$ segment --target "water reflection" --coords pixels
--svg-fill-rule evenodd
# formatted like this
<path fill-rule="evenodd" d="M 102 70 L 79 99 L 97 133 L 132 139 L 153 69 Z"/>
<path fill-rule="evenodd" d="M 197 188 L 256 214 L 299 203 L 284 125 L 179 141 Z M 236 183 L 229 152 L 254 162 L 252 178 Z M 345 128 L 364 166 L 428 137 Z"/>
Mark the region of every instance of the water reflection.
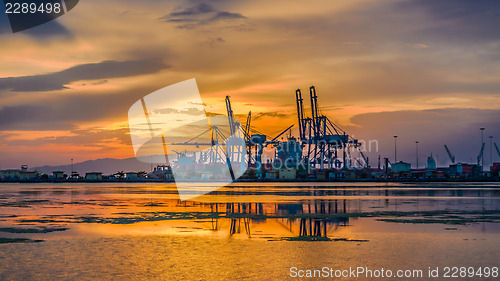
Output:
<path fill-rule="evenodd" d="M 210 203 L 210 230 L 215 231 L 228 231 L 230 236 L 237 234 L 246 234 L 250 239 L 253 235 L 252 230 L 252 225 L 264 224 L 269 221 L 276 221 L 293 236 L 306 238 L 323 237 L 327 238 L 340 226 L 348 226 L 350 217 L 336 216 L 337 215 L 347 213 L 347 200 L 310 200 L 310 202 L 298 204 L 281 204 L 259 203 Z M 206 203 L 190 203 L 183 203 L 185 207 L 190 204 L 191 208 L 196 206 L 203 209 Z M 229 223 L 221 223 L 221 221 L 228 221 Z M 224 216 L 220 211 L 224 209 Z M 224 229 L 227 224 L 228 230 Z"/>
<path fill-rule="evenodd" d="M 480 268 L 498 266 L 500 247 L 500 184 L 361 184 L 329 183 L 309 185 L 302 183 L 252 183 L 229 187 L 202 197 L 198 201 L 180 202 L 174 186 L 158 184 L 31 184 L 0 185 L 0 241 L 23 241 L 1 245 L 0 258 L 0 280 L 50 279 L 79 279 L 90 274 L 96 279 L 180 279 L 231 280 L 248 272 L 256 272 L 245 279 L 261 279 L 284 280 L 290 267 L 317 268 L 324 266 L 383 268 L 424 268 L 439 266 L 462 265 Z M 38 240 L 46 242 L 26 244 Z"/>
<path fill-rule="evenodd" d="M 435 184 L 431 185 L 387 184 L 368 184 L 357 186 L 334 184 L 318 184 L 310 185 L 285 183 L 268 185 L 254 184 L 240 184 L 222 189 L 202 197 L 197 201 L 179 201 L 174 186 L 155 184 L 129 185 L 88 184 L 82 185 L 0 185 L 0 213 L 4 214 L 0 219 L 0 228 L 15 227 L 28 227 L 33 228 L 51 226 L 83 229 L 101 229 L 96 224 L 105 225 L 113 229 L 113 233 L 151 233 L 212 235 L 227 237 L 245 237 L 253 239 L 294 238 L 311 241 L 321 238 L 335 238 L 339 235 L 347 235 L 344 230 L 367 225 L 373 231 L 383 231 L 391 225 L 415 225 L 414 231 L 426 231 L 431 228 L 454 229 L 458 226 L 476 227 L 484 232 L 499 232 L 500 204 L 500 184 Z M 119 225 L 128 225 L 125 229 Z"/>

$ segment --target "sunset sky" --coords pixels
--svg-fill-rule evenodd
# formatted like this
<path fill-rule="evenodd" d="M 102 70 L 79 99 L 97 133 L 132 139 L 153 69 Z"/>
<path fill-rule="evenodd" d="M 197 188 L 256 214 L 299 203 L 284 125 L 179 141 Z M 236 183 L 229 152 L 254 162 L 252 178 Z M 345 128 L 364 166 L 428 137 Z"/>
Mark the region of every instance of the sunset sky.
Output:
<path fill-rule="evenodd" d="M 474 162 L 480 148 L 480 127 L 485 127 L 486 150 L 485 161 L 490 164 L 489 135 L 500 145 L 500 2 L 459 0 L 383 1 L 352 0 L 322 1 L 259 0 L 245 1 L 151 1 L 112 1 L 82 0 L 72 11 L 54 21 L 26 31 L 13 34 L 2 9 L 0 21 L 0 168 L 14 168 L 24 164 L 31 166 L 66 164 L 73 158 L 78 162 L 106 157 L 117 158 L 133 157 L 127 119 L 128 108 L 143 96 L 166 86 L 195 77 L 207 112 L 225 113 L 224 96 L 230 95 L 234 110 L 242 123 L 251 109 L 253 128 L 273 136 L 296 121 L 295 90 L 299 87 L 308 98 L 308 86 L 316 85 L 321 112 L 358 139 L 379 141 L 379 151 L 369 153 L 373 165 L 378 154 L 394 159 L 393 136 L 398 135 L 398 159 L 415 163 L 415 140 L 420 141 L 420 164 L 431 153 L 438 154 L 441 165 L 449 163 L 442 145 L 447 144 L 456 156 L 457 161 Z"/>

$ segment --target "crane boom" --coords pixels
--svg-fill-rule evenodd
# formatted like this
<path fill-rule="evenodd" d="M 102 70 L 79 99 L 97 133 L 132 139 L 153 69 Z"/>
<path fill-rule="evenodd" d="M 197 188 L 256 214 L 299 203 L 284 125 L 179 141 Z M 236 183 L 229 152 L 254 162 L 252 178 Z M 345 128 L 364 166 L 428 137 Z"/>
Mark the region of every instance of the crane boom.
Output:
<path fill-rule="evenodd" d="M 298 118 L 299 132 L 299 136 L 302 140 L 303 139 L 305 138 L 305 134 L 303 126 L 304 113 L 303 110 L 303 100 L 302 98 L 300 89 L 297 89 L 296 92 L 296 96 L 297 112 Z"/>
<path fill-rule="evenodd" d="M 250 132 L 251 116 L 251 111 L 249 111 L 246 122 L 245 131 L 244 130 L 245 136 L 245 138 L 248 143 L 250 140 Z"/>
<path fill-rule="evenodd" d="M 285 133 L 295 125 L 292 125 L 290 126 L 286 129 L 283 131 L 278 135 L 270 141 L 268 142 L 271 143 L 272 143 L 282 135 Z"/>
<path fill-rule="evenodd" d="M 453 164 L 455 164 L 455 156 L 453 156 L 448 147 L 446 146 L 448 145 L 444 145 L 444 146 L 449 157 Z"/>
<path fill-rule="evenodd" d="M 229 121 L 230 133 L 232 135 L 235 133 L 236 129 L 236 128 L 233 117 L 233 112 L 232 110 L 230 101 L 229 96 L 226 96 L 225 103 L 226 101 L 226 107 Z"/>
<path fill-rule="evenodd" d="M 364 160 L 365 162 L 365 167 L 367 168 L 371 167 L 369 165 L 369 161 L 368 156 L 367 158 L 359 147 L 358 148 L 358 152 L 359 150 L 360 154 Z"/>
<path fill-rule="evenodd" d="M 317 96 L 316 91 L 314 86 L 311 86 L 310 89 L 311 110 L 312 115 L 312 119 L 313 129 L 315 137 L 319 136 L 318 135 L 319 124 L 318 123 L 318 109 Z"/>
<path fill-rule="evenodd" d="M 483 141 L 480 152 L 477 158 L 478 166 L 483 155 L 485 144 Z M 483 163 L 482 163 L 483 165 L 485 164 Z"/>

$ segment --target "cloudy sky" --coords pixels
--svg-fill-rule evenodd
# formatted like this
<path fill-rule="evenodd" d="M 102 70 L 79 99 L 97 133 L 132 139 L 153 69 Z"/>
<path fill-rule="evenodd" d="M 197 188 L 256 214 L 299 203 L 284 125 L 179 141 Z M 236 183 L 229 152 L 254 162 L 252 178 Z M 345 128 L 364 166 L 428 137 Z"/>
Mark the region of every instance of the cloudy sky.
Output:
<path fill-rule="evenodd" d="M 13 34 L 2 10 L 0 20 L 0 168 L 16 167 L 22 164 L 33 166 L 68 163 L 72 157 L 77 161 L 109 157 L 122 158 L 134 156 L 128 133 L 127 113 L 130 106 L 144 95 L 174 83 L 195 77 L 207 112 L 225 113 L 225 95 L 231 95 L 234 111 L 243 121 L 249 110 L 253 111 L 253 127 L 272 136 L 295 122 L 295 89 L 300 88 L 306 94 L 310 85 L 316 85 L 321 112 L 359 139 L 379 141 L 379 151 L 369 153 L 373 165 L 378 155 L 394 158 L 393 136 L 398 135 L 398 159 L 415 163 L 415 141 L 420 140 L 420 164 L 432 152 L 442 165 L 449 163 L 442 145 L 447 144 L 460 162 L 475 161 L 481 142 L 480 127 L 485 127 L 485 138 L 491 135 L 500 144 L 500 1 L 439 0 L 388 0 L 384 1 L 350 0 L 325 1 L 263 0 L 174 1 L 132 0 L 108 1 L 84 0 L 68 13 L 54 21 L 26 31 Z M 491 161 L 488 140 L 486 162 Z"/>

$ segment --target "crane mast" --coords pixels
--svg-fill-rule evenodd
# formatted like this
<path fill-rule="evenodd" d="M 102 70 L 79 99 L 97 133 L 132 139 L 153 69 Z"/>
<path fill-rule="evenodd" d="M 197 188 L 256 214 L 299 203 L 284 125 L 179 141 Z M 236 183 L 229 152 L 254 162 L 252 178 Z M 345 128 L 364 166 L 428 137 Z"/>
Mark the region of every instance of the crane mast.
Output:
<path fill-rule="evenodd" d="M 482 158 L 484 150 L 485 144 L 483 141 L 480 152 L 477 158 L 478 166 Z M 484 165 L 484 163 L 480 163 L 483 165 Z"/>
<path fill-rule="evenodd" d="M 302 139 L 306 138 L 305 137 L 303 120 L 304 120 L 303 104 L 303 100 L 301 95 L 301 91 L 302 90 L 298 89 L 296 91 L 296 95 L 297 113 L 298 117 L 299 133 L 299 137 Z"/>
<path fill-rule="evenodd" d="M 230 134 L 232 135 L 235 133 L 236 129 L 236 124 L 234 123 L 233 112 L 231 107 L 231 103 L 228 95 L 225 99 L 227 112 L 228 117 L 230 130 Z"/>
<path fill-rule="evenodd" d="M 444 145 L 444 147 L 452 163 L 455 164 L 455 156 L 453 156 L 448 147 L 446 146 L 448 145 Z"/>
<path fill-rule="evenodd" d="M 494 145 L 499 156 L 500 158 L 500 151 L 496 143 L 494 143 Z"/>
<path fill-rule="evenodd" d="M 297 117 L 298 118 L 299 132 L 301 145 L 307 146 L 306 152 L 303 160 L 313 167 L 319 166 L 320 169 L 328 168 L 348 168 L 352 159 L 348 159 L 350 155 L 351 148 L 356 148 L 360 146 L 357 140 L 351 137 L 344 131 L 335 124 L 329 120 L 327 116 L 321 115 L 319 111 L 317 92 L 315 86 L 309 88 L 310 94 L 311 112 L 311 117 L 305 117 L 303 101 L 300 88 L 295 91 L 296 95 Z M 363 155 L 361 155 L 365 161 L 368 167 L 368 159 Z M 339 151 L 342 155 L 340 158 Z"/>

